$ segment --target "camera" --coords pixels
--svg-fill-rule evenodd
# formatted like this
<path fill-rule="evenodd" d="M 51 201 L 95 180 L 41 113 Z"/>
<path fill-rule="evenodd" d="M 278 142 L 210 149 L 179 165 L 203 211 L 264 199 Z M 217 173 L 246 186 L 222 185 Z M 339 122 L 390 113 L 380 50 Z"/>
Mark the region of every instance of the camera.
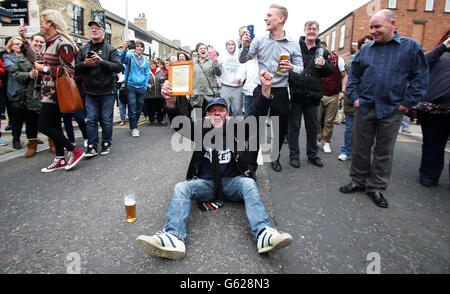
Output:
<path fill-rule="evenodd" d="M 134 40 L 131 40 L 129 46 L 128 44 L 128 49 L 133 50 L 131 49 L 136 49 L 136 44 Z"/>

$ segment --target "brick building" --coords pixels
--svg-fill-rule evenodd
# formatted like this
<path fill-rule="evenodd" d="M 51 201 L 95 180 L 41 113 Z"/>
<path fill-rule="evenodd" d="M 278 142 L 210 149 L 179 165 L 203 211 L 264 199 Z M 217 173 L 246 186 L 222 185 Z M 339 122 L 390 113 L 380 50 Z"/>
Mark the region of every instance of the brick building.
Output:
<path fill-rule="evenodd" d="M 331 26 L 320 33 L 319 38 L 327 43 L 331 50 L 345 59 L 349 56 L 352 48 L 357 49 L 357 41 L 361 38 L 370 33 L 369 24 L 371 17 L 378 11 L 382 9 L 390 9 L 394 12 L 396 19 L 396 30 L 403 36 L 415 39 L 422 45 L 425 52 L 429 51 L 436 47 L 437 43 L 445 32 L 450 28 L 450 0 L 373 0 L 351 12 Z"/>

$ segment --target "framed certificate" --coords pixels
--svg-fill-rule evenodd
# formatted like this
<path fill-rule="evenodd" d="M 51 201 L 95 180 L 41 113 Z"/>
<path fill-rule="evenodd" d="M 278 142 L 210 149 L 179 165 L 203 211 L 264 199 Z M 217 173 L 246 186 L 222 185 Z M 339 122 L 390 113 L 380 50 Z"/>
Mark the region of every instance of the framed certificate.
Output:
<path fill-rule="evenodd" d="M 182 96 L 183 95 L 192 95 L 193 91 L 193 61 L 182 61 L 180 62 L 170 62 L 168 66 L 168 79 L 172 86 L 172 95 L 176 96 L 178 95 Z"/>

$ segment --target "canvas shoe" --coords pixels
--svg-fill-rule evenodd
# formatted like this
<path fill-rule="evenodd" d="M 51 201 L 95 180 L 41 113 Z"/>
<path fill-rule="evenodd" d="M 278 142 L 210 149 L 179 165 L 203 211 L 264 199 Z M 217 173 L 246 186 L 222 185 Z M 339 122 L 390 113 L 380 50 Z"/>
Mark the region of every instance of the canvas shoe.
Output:
<path fill-rule="evenodd" d="M 140 135 L 140 133 L 138 129 L 136 128 L 137 129 L 132 129 L 131 134 L 133 137 L 139 137 Z"/>
<path fill-rule="evenodd" d="M 68 156 L 69 158 L 66 165 L 65 170 L 69 170 L 73 168 L 74 166 L 78 164 L 81 159 L 85 156 L 85 153 L 79 149 L 77 148 L 76 148 L 71 152 L 69 152 Z"/>
<path fill-rule="evenodd" d="M 136 245 L 141 249 L 146 252 L 154 256 L 171 259 L 182 259 L 185 255 L 185 246 L 184 242 L 177 237 L 169 233 L 165 232 L 158 232 L 157 234 L 152 236 L 148 236 L 142 235 L 137 237 L 136 241 Z"/>
<path fill-rule="evenodd" d="M 325 143 L 323 147 L 324 154 L 325 153 L 331 153 L 330 143 L 329 145 L 329 143 Z"/>
<path fill-rule="evenodd" d="M 93 144 L 89 145 L 86 151 L 85 157 L 88 158 L 92 157 L 97 155 L 97 151 Z"/>
<path fill-rule="evenodd" d="M 6 146 L 9 144 L 7 142 L 0 140 L 0 146 Z"/>
<path fill-rule="evenodd" d="M 102 148 L 100 153 L 101 155 L 105 155 L 109 154 L 111 149 L 111 145 L 108 143 L 102 143 Z"/>
<path fill-rule="evenodd" d="M 258 253 L 263 254 L 261 253 L 266 253 L 289 246 L 292 241 L 292 236 L 287 233 L 281 233 L 274 229 L 269 227 L 265 227 L 258 235 L 257 240 L 257 245 Z"/>
<path fill-rule="evenodd" d="M 56 170 L 65 168 L 67 164 L 65 157 L 56 157 L 51 165 L 42 169 L 41 168 L 41 172 L 46 173 L 52 172 Z"/>
<path fill-rule="evenodd" d="M 338 160 L 343 161 L 345 161 L 351 159 L 351 156 L 348 156 L 342 153 L 342 155 L 341 153 L 338 157 Z"/>

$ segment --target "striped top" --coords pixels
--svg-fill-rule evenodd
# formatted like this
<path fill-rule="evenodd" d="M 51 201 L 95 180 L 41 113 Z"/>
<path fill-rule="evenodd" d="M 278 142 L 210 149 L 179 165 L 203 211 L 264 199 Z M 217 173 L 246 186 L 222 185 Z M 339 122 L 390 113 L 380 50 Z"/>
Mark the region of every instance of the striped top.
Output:
<path fill-rule="evenodd" d="M 383 118 L 388 116 L 395 112 L 402 105 L 409 108 L 415 105 L 425 94 L 429 78 L 428 69 L 428 64 L 425 58 L 423 50 L 417 41 L 400 36 L 396 30 L 394 37 L 384 44 L 378 44 L 373 41 L 363 46 L 355 57 L 352 63 L 349 75 L 349 81 L 346 88 L 346 94 L 353 102 L 359 99 L 360 103 L 360 110 L 364 114 L 373 108 L 375 108 L 377 118 Z"/>
<path fill-rule="evenodd" d="M 40 98 L 42 103 L 57 103 L 56 92 L 56 74 L 59 67 L 61 73 L 64 68 L 72 78 L 74 74 L 76 52 L 70 42 L 57 33 L 46 40 L 46 49 L 43 55 L 43 64 L 49 68 L 48 73 L 41 73 L 42 77 L 41 92 Z"/>

